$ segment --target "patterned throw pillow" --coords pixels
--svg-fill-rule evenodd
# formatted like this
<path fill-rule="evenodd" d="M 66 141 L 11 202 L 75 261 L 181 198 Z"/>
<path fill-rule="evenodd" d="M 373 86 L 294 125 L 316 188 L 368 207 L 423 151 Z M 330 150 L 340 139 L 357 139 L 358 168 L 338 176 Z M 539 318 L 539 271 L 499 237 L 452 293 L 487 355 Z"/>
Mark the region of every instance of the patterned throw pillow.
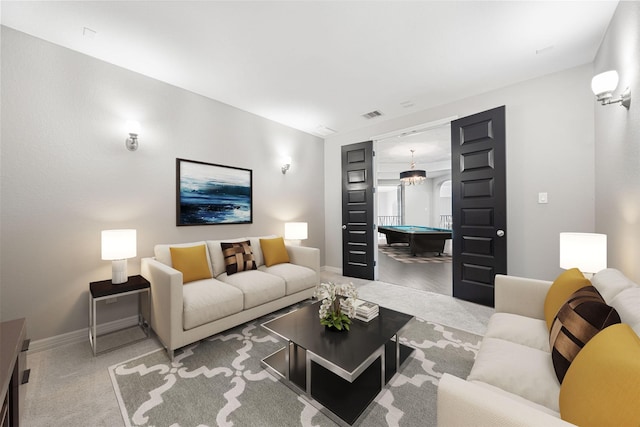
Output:
<path fill-rule="evenodd" d="M 552 323 L 560 308 L 575 291 L 591 284 L 589 280 L 585 278 L 582 272 L 578 268 L 573 268 L 565 271 L 558 276 L 554 281 L 547 293 L 544 304 L 544 316 L 549 330 L 551 330 Z"/>
<path fill-rule="evenodd" d="M 596 289 L 592 286 L 586 286 L 574 292 L 560 309 L 553 322 L 550 333 L 550 347 L 552 351 L 552 360 L 556 374 L 560 383 L 562 383 L 566 373 L 574 359 L 587 342 L 599 332 L 610 325 L 620 323 L 621 319 L 615 309 L 606 304 Z"/>
<path fill-rule="evenodd" d="M 257 269 L 249 240 L 246 241 L 230 243 L 220 242 L 225 262 L 226 272 L 229 276 L 238 272 Z"/>

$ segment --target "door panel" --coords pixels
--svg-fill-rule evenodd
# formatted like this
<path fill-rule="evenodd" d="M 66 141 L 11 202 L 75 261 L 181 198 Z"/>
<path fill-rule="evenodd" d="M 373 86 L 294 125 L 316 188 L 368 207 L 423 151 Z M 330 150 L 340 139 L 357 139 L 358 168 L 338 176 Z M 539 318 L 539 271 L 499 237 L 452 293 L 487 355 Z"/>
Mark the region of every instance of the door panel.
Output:
<path fill-rule="evenodd" d="M 342 186 L 343 276 L 362 278 L 374 280 L 374 253 L 377 249 L 375 241 L 373 193 L 373 145 L 372 141 L 342 146 Z"/>
<path fill-rule="evenodd" d="M 505 106 L 497 108 L 453 121 L 451 125 L 452 145 L 453 250 L 453 296 L 459 298 L 494 307 L 494 279 L 496 274 L 507 274 L 506 203 Z"/>

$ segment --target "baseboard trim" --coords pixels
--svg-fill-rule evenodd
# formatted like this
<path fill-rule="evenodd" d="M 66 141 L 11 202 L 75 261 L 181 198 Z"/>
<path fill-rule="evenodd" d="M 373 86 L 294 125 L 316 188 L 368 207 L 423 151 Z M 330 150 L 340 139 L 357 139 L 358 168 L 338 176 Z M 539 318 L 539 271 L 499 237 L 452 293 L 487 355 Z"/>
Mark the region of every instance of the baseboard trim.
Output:
<path fill-rule="evenodd" d="M 65 345 L 78 343 L 86 341 L 89 346 L 88 332 L 89 334 L 89 327 L 83 329 L 35 341 L 31 341 L 29 351 L 31 353 L 47 350 Z M 138 324 L 138 316 L 136 315 L 130 317 L 118 320 L 97 325 L 97 333 L 99 336 L 105 334 L 129 327 L 134 326 Z"/>

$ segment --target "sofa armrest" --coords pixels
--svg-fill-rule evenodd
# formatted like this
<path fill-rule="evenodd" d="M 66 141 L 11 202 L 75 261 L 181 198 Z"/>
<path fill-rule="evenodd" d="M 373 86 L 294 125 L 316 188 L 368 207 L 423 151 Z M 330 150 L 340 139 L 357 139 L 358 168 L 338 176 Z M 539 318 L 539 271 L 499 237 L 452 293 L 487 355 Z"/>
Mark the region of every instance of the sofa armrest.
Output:
<path fill-rule="evenodd" d="M 465 426 L 484 427 L 508 426 L 517 427 L 535 427 L 539 426 L 552 427 L 568 427 L 574 425 L 554 416 L 536 409 L 520 402 L 449 374 L 445 373 L 439 382 L 437 392 L 437 425 L 443 427 L 461 427 Z"/>
<path fill-rule="evenodd" d="M 528 317 L 544 320 L 544 304 L 547 292 L 552 283 L 548 281 L 504 275 L 495 275 L 495 311 L 497 312 L 517 314 Z"/>
<path fill-rule="evenodd" d="M 150 282 L 152 305 L 151 325 L 163 344 L 170 350 L 176 349 L 174 341 L 179 335 L 183 328 L 182 320 L 183 318 L 183 276 L 181 272 L 156 260 L 155 258 L 143 258 L 141 261 L 141 274 Z"/>
<path fill-rule="evenodd" d="M 298 265 L 307 267 L 314 270 L 318 275 L 320 272 L 320 250 L 316 248 L 297 246 L 290 245 L 286 245 L 286 247 L 291 263 Z"/>

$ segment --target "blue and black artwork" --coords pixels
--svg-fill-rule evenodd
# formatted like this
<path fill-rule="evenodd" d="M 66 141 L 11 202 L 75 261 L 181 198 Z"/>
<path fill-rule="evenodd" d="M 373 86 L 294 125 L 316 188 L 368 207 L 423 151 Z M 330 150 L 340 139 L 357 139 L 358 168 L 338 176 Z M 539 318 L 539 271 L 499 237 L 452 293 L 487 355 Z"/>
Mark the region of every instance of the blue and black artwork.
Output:
<path fill-rule="evenodd" d="M 252 223 L 252 170 L 243 169 L 178 159 L 177 171 L 179 178 L 178 225 L 231 224 Z"/>

